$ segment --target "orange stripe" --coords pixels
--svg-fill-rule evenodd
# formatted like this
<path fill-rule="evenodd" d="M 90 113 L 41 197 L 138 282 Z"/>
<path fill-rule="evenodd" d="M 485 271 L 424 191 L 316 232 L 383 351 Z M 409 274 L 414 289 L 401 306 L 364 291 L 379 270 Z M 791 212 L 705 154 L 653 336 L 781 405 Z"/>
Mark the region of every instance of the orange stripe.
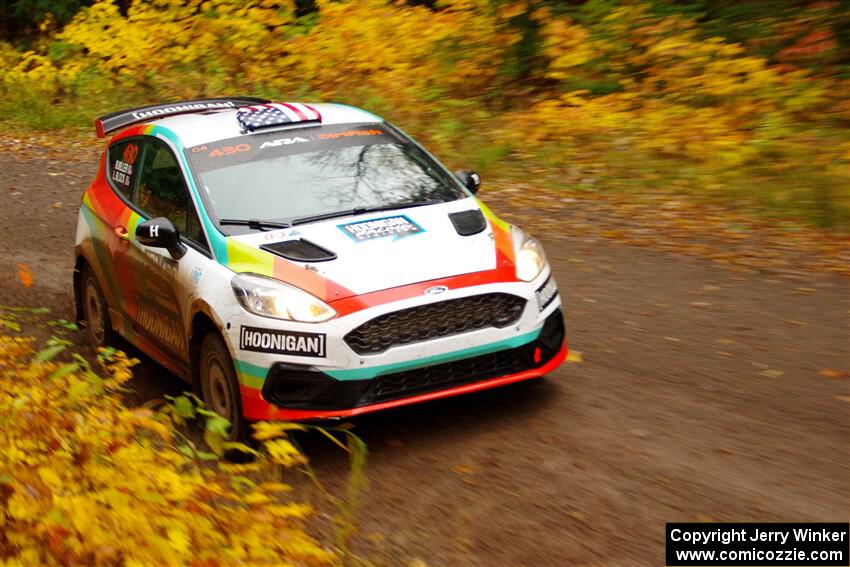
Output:
<path fill-rule="evenodd" d="M 432 280 L 373 292 L 360 295 L 354 295 L 329 303 L 341 317 L 361 310 L 409 298 L 422 296 L 427 288 L 443 285 L 451 290 L 496 283 L 517 282 L 514 267 L 510 265 L 490 270 Z"/>
<path fill-rule="evenodd" d="M 338 284 L 319 275 L 315 272 L 281 258 L 274 256 L 273 271 L 273 277 L 302 289 L 329 303 L 337 299 L 353 296 L 354 292 Z"/>

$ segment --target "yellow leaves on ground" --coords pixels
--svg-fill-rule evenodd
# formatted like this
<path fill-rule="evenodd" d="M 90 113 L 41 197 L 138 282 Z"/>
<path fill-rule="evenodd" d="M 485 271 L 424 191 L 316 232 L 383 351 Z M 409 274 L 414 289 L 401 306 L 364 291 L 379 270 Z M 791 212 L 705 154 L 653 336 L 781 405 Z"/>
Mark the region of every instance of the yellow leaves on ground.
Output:
<path fill-rule="evenodd" d="M 32 341 L 0 335 L 0 446 L 4 452 L 0 467 L 0 512 L 4 535 L 0 542 L 0 563 L 32 565 L 178 565 L 284 564 L 315 565 L 337 564 L 335 557 L 304 532 L 304 523 L 311 515 L 311 507 L 285 499 L 289 486 L 279 482 L 280 472 L 267 458 L 241 467 L 253 478 L 235 477 L 228 465 L 193 458 L 193 452 L 179 450 L 186 440 L 177 434 L 167 414 L 123 407 L 117 389 L 129 378 L 131 361 L 121 353 L 110 354 L 108 378 L 97 377 L 81 363 L 62 375 L 56 349 L 35 354 Z M 268 438 L 275 438 L 270 448 L 274 463 L 287 466 L 304 462 L 301 453 L 284 437 L 288 427 L 261 425 Z"/>
<path fill-rule="evenodd" d="M 285 439 L 277 439 L 265 442 L 265 447 L 273 461 L 285 467 L 290 467 L 299 464 L 303 464 L 305 461 L 304 457 L 295 447 L 291 442 Z"/>
<path fill-rule="evenodd" d="M 263 441 L 278 438 L 286 435 L 288 431 L 299 430 L 304 430 L 304 426 L 295 423 L 283 422 L 259 422 L 254 425 L 254 433 L 253 437 L 259 441 Z"/>

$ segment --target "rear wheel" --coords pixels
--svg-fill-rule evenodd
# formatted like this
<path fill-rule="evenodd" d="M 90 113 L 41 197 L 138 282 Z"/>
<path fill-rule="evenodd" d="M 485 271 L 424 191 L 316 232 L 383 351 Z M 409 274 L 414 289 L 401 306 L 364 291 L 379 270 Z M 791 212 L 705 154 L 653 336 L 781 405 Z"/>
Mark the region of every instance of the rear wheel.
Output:
<path fill-rule="evenodd" d="M 249 424 L 243 416 L 239 386 L 231 357 L 223 340 L 217 333 L 211 332 L 204 337 L 201 346 L 199 360 L 199 369 L 201 389 L 203 400 L 208 409 L 215 412 L 229 421 L 231 425 L 229 440 L 244 442 L 249 440 Z"/>
<path fill-rule="evenodd" d="M 92 348 L 96 351 L 100 348 L 110 346 L 114 336 L 109 317 L 107 304 L 98 282 L 91 269 L 86 266 L 81 269 L 79 296 L 82 303 L 82 314 L 86 333 Z"/>

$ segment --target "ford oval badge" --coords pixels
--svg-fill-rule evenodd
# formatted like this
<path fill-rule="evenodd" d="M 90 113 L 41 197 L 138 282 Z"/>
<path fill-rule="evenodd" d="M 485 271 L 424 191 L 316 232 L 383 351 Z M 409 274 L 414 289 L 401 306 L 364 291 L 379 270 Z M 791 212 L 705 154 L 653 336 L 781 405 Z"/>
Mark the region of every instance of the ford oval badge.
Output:
<path fill-rule="evenodd" d="M 435 286 L 425 289 L 424 293 L 428 295 L 435 295 L 442 294 L 450 289 L 446 286 L 440 286 Z"/>

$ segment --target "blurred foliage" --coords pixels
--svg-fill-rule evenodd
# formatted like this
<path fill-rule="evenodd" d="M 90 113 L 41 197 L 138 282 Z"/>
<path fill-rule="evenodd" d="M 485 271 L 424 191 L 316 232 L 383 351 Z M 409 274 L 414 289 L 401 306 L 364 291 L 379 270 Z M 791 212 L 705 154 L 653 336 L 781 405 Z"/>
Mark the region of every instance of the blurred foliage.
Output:
<path fill-rule="evenodd" d="M 670 0 L 590 0 L 586 2 L 489 0 L 392 3 L 385 0 L 299 1 L 157 0 L 133 3 L 125 10 L 110 1 L 94 2 L 61 29 L 51 22 L 28 48 L 2 43 L 4 100 L 0 105 L 0 119 L 42 128 L 89 122 L 92 117 L 130 104 L 237 93 L 265 95 L 284 100 L 333 100 L 365 107 L 400 124 L 433 148 L 451 166 L 474 166 L 486 174 L 526 180 L 533 173 L 536 183 L 578 190 L 676 194 L 726 203 L 765 215 L 801 218 L 818 225 L 848 227 L 850 212 L 850 8 L 838 1 L 779 3 L 765 0 L 677 2 Z"/>
<path fill-rule="evenodd" d="M 218 458 L 230 446 L 222 440 L 228 422 L 198 406 L 190 396 L 176 397 L 161 411 L 123 406 L 119 392 L 130 377 L 133 362 L 120 352 L 104 350 L 100 355 L 107 377 L 96 374 L 83 356 L 68 353 L 69 341 L 53 338 L 37 353 L 32 339 L 0 334 L 0 445 L 4 453 L 0 468 L 0 563 L 7 565 L 202 565 L 263 564 L 340 565 L 338 553 L 326 550 L 305 532 L 305 523 L 314 515 L 310 507 L 285 495 L 292 489 L 281 480 L 285 469 L 304 464 L 305 458 L 285 436 L 296 424 L 258 423 L 256 436 L 265 449 L 249 464 L 230 464 Z M 179 432 L 181 424 L 198 417 L 206 419 L 205 439 L 214 452 L 209 452 Z M 13 321 L 22 313 L 5 309 L 2 320 Z"/>
<path fill-rule="evenodd" d="M 81 8 L 91 4 L 93 0 L 6 0 L 0 4 L 0 38 L 8 38 L 13 39 L 25 45 L 37 37 L 40 32 L 55 26 L 62 26 L 68 23 Z"/>

